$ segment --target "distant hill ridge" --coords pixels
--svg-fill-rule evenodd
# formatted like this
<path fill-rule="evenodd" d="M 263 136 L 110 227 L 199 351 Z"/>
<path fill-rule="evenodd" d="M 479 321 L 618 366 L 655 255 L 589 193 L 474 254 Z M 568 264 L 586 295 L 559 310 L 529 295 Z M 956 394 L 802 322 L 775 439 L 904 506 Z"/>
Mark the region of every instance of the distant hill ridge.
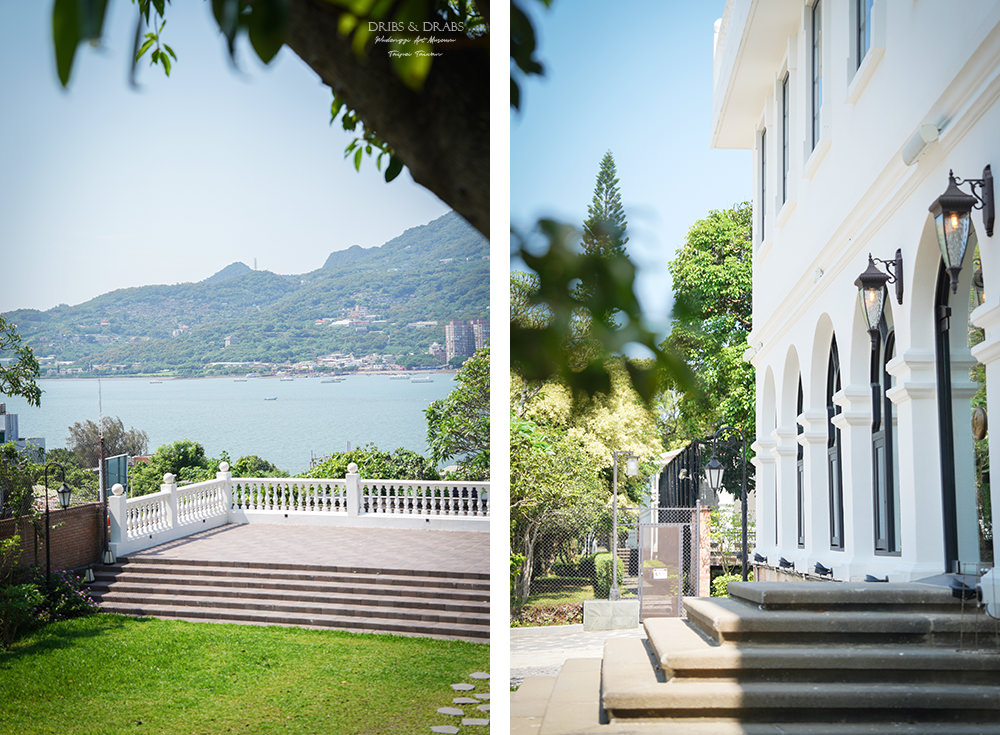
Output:
<path fill-rule="evenodd" d="M 46 311 L 18 310 L 7 314 L 39 356 L 53 356 L 62 361 L 127 364 L 138 362 L 191 370 L 210 362 L 255 360 L 270 362 L 313 359 L 316 355 L 337 351 L 391 354 L 397 350 L 426 352 L 425 339 L 443 341 L 443 323 L 452 318 L 488 318 L 488 242 L 452 211 L 424 225 L 411 228 L 381 246 L 365 248 L 356 245 L 330 254 L 321 268 L 296 276 L 254 270 L 241 261 L 232 263 L 201 282 L 118 289 L 72 307 L 63 305 Z M 355 321 L 378 322 L 348 332 L 330 328 L 329 323 L 353 315 Z M 419 321 L 440 321 L 439 329 L 415 333 L 406 324 Z"/>

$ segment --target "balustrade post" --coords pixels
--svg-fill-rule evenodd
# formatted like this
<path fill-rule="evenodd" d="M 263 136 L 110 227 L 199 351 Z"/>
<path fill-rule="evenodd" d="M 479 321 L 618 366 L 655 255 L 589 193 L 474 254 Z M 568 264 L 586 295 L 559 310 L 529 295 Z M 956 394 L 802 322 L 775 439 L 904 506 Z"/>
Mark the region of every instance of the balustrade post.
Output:
<path fill-rule="evenodd" d="M 222 503 L 225 510 L 227 523 L 232 522 L 231 513 L 233 505 L 232 500 L 232 474 L 230 470 L 230 466 L 226 461 L 219 464 L 219 471 L 216 475 L 216 479 L 221 482 L 220 494 Z"/>
<path fill-rule="evenodd" d="M 120 546 L 127 540 L 126 525 L 126 499 L 124 495 L 124 487 L 117 483 L 111 489 L 112 495 L 107 498 L 110 525 L 109 534 L 109 545 L 114 556 L 117 557 Z"/>
<path fill-rule="evenodd" d="M 174 529 L 178 524 L 178 516 L 177 493 L 176 476 L 170 473 L 165 473 L 163 479 L 163 484 L 161 484 L 161 491 L 168 491 L 169 493 L 166 499 L 165 510 L 165 525 L 166 529 Z"/>
<path fill-rule="evenodd" d="M 347 468 L 347 472 L 345 476 L 346 484 L 345 493 L 347 501 L 347 513 L 349 517 L 357 517 L 361 515 L 362 507 L 362 501 L 360 477 L 357 464 L 351 461 Z"/>

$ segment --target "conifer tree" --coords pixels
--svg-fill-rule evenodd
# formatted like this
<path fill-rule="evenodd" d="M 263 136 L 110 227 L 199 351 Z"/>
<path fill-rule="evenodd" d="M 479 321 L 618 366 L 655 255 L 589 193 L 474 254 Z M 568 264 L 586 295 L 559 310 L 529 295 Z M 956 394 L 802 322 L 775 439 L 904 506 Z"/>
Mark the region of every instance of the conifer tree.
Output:
<path fill-rule="evenodd" d="M 607 151 L 601 161 L 596 181 L 593 198 L 588 210 L 588 217 L 583 226 L 583 247 L 586 252 L 606 256 L 625 255 L 624 245 L 628 242 L 626 217 L 621 201 L 615 163 L 612 153 Z"/>

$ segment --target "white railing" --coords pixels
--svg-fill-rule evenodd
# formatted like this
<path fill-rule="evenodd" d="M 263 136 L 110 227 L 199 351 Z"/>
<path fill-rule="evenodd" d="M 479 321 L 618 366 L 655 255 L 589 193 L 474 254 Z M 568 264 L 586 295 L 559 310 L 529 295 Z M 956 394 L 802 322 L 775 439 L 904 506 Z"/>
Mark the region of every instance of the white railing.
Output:
<path fill-rule="evenodd" d="M 110 546 L 116 557 L 229 523 L 258 523 L 489 531 L 489 482 L 411 481 L 360 478 L 356 464 L 350 463 L 345 479 L 267 478 L 233 478 L 226 463 L 222 463 L 216 479 L 178 488 L 173 475 L 166 474 L 160 492 L 127 500 L 118 484 L 108 499 L 110 522 Z"/>

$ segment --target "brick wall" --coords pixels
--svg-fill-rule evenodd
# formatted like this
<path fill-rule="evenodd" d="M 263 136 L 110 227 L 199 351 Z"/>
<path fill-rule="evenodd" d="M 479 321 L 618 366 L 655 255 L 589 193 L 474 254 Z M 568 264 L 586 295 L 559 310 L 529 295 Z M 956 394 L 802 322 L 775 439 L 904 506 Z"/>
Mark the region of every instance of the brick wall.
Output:
<path fill-rule="evenodd" d="M 75 569 L 100 561 L 103 540 L 101 533 L 101 504 L 95 502 L 63 509 L 50 509 L 51 536 L 50 543 L 51 569 Z M 40 534 L 36 540 L 32 525 L 24 522 L 17 525 L 13 519 L 0 520 L 0 539 L 4 539 L 16 533 L 20 532 L 22 553 L 20 563 L 25 566 L 37 565 L 43 569 L 47 560 L 44 534 Z M 44 511 L 41 511 L 41 521 L 44 526 Z"/>

